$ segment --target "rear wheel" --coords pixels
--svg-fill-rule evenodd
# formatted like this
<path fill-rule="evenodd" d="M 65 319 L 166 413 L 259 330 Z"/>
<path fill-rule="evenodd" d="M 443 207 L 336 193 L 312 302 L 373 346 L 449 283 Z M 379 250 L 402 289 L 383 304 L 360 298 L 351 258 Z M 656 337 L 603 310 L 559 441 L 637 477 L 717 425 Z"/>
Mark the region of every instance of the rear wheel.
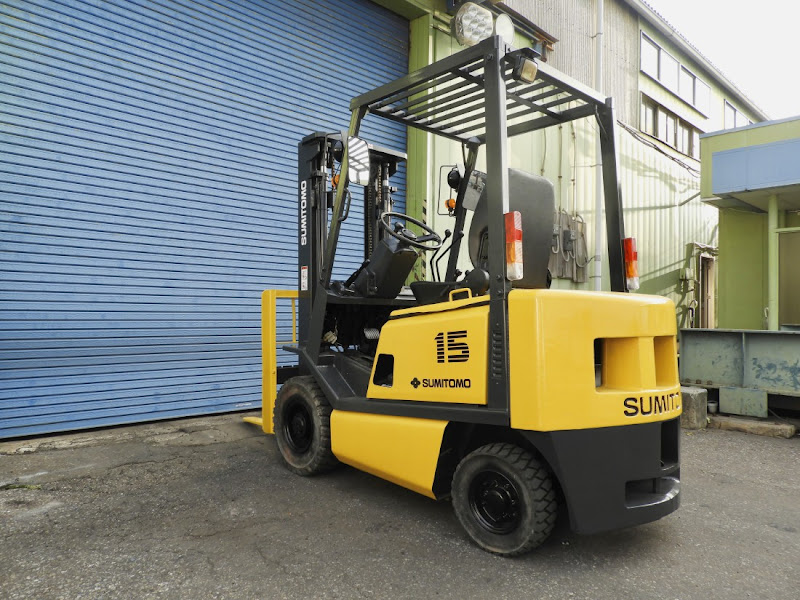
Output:
<path fill-rule="evenodd" d="M 462 460 L 455 472 L 452 487 L 453 506 L 457 517 L 472 540 L 483 549 L 499 555 L 514 556 L 530 551 L 544 542 L 553 530 L 557 514 L 557 501 L 550 474 L 533 454 L 515 445 L 506 443 L 495 443 L 477 449 Z"/>
<path fill-rule="evenodd" d="M 331 408 L 321 390 L 311 376 L 292 377 L 284 383 L 276 399 L 273 418 L 275 435 L 278 447 L 289 469 L 298 474 L 307 476 L 328 471 L 339 463 L 331 451 L 330 420 Z"/>

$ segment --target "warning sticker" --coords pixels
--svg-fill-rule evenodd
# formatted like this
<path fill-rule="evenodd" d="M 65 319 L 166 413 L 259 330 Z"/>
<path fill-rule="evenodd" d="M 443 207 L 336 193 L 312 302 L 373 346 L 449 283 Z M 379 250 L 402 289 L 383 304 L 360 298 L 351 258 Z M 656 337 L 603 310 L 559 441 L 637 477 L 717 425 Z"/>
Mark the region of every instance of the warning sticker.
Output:
<path fill-rule="evenodd" d="M 300 291 L 308 291 L 308 266 L 302 266 L 300 270 Z"/>

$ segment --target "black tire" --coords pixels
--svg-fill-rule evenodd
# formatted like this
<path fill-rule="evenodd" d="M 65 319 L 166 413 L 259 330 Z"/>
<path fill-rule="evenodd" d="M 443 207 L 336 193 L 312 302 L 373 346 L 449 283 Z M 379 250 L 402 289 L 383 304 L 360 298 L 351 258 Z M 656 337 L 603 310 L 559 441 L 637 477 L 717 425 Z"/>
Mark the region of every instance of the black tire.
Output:
<path fill-rule="evenodd" d="M 331 408 L 320 388 L 311 376 L 298 376 L 287 380 L 280 389 L 276 399 L 273 417 L 274 430 L 278 447 L 290 471 L 300 475 L 309 476 L 325 472 L 335 467 L 339 463 L 331 451 L 330 418 Z"/>
<path fill-rule="evenodd" d="M 480 448 L 466 456 L 457 467 L 452 484 L 452 502 L 456 516 L 472 540 L 484 550 L 503 556 L 515 556 L 528 552 L 543 543 L 553 530 L 557 515 L 557 500 L 551 476 L 536 457 L 528 451 L 509 443 L 494 443 Z"/>

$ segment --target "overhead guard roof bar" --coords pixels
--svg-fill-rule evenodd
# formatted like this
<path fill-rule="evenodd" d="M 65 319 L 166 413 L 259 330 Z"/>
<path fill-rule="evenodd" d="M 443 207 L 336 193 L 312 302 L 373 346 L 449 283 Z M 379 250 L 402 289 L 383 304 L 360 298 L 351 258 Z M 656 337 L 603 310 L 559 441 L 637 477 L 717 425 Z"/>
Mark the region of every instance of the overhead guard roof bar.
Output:
<path fill-rule="evenodd" d="M 415 86 L 424 85 L 439 77 L 449 74 L 467 66 L 482 61 L 485 52 L 490 46 L 483 47 L 486 41 L 466 49 L 434 63 L 372 90 L 353 99 L 350 105 L 351 111 L 363 106 L 376 106 L 384 100 L 394 101 L 404 91 L 406 97 L 416 94 L 419 90 L 407 91 Z"/>
<path fill-rule="evenodd" d="M 485 106 L 483 71 L 484 56 L 494 48 L 489 39 L 353 99 L 351 109 L 362 109 L 390 120 L 465 143 L 477 141 L 483 145 L 486 139 Z M 518 49 L 507 54 L 502 74 L 506 81 L 507 131 L 509 137 L 596 114 L 605 109 L 605 99 L 588 87 L 539 61 L 537 78 L 532 84 L 513 80 L 513 66 L 519 55 L 534 59 L 535 53 L 530 49 Z"/>
<path fill-rule="evenodd" d="M 402 109 L 414 106 L 450 92 L 460 90 L 463 86 L 462 82 L 458 81 L 453 85 L 445 87 L 440 87 L 444 84 L 469 74 L 473 71 L 480 69 L 482 66 L 482 61 L 477 61 L 471 65 L 455 70 L 441 77 L 422 85 L 418 88 L 413 88 L 399 92 L 383 101 L 373 105 L 378 108 L 382 108 L 394 102 L 399 98 L 408 97 L 410 101 L 394 106 L 395 109 Z M 419 96 L 420 92 L 435 86 L 439 86 L 437 89 L 424 96 Z"/>

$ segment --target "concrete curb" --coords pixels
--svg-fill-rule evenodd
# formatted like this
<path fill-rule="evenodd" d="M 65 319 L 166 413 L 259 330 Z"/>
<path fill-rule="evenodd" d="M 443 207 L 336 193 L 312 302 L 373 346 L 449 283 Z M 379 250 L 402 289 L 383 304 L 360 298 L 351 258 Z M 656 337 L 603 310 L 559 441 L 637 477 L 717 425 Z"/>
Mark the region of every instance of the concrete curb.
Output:
<path fill-rule="evenodd" d="M 707 403 L 708 391 L 704 388 L 697 387 L 681 386 L 681 392 L 682 402 L 681 427 L 685 429 L 697 430 L 706 428 L 708 422 Z"/>
<path fill-rule="evenodd" d="M 796 428 L 793 424 L 771 421 L 767 421 L 730 416 L 720 415 L 710 415 L 708 427 L 717 429 L 742 432 L 757 435 L 785 438 L 792 438 L 797 432 Z"/>

